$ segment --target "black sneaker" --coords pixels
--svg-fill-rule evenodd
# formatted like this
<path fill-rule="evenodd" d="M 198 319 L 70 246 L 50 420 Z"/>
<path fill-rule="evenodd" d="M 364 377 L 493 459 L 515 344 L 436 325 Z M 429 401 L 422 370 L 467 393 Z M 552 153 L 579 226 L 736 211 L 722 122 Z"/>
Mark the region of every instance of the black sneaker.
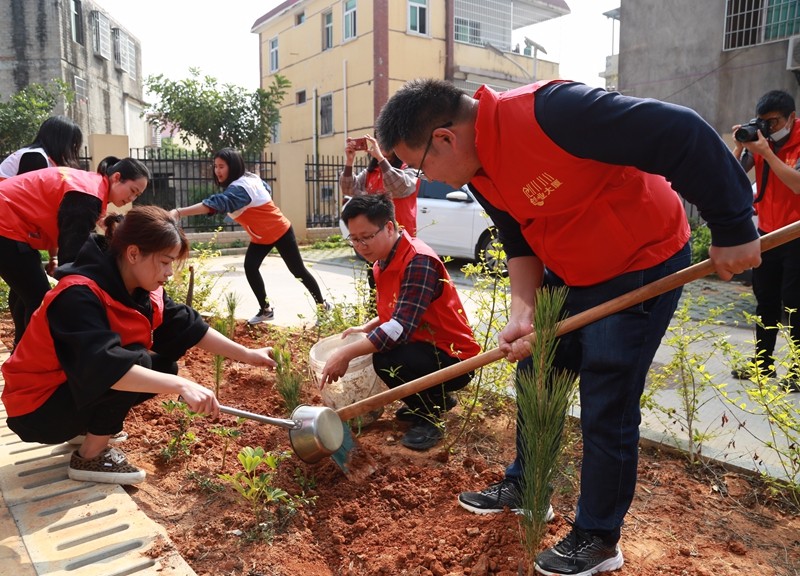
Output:
<path fill-rule="evenodd" d="M 395 418 L 400 421 L 408 422 L 412 422 L 417 420 L 419 416 L 416 410 L 414 410 L 404 405 L 395 412 Z M 442 412 L 446 412 L 454 408 L 458 403 L 457 397 L 452 394 L 447 394 L 445 397 L 445 406 Z"/>
<path fill-rule="evenodd" d="M 616 570 L 622 567 L 624 562 L 622 554 L 618 546 L 605 544 L 599 536 L 593 535 L 573 525 L 570 533 L 555 546 L 539 554 L 535 562 L 535 569 L 539 574 L 549 575 L 591 576 L 598 573 Z"/>
<path fill-rule="evenodd" d="M 776 375 L 774 368 L 769 369 L 767 365 L 762 364 L 760 367 L 759 373 L 757 373 L 755 367 L 751 365 L 754 361 L 752 361 L 747 365 L 735 368 L 731 371 L 731 376 L 740 380 L 748 380 L 757 376 L 760 376 L 764 378 L 774 378 Z"/>
<path fill-rule="evenodd" d="M 444 436 L 444 434 L 441 423 L 437 423 L 428 419 L 419 417 L 416 422 L 406 433 L 401 440 L 401 444 L 411 449 L 421 451 L 428 450 L 440 442 Z"/>
<path fill-rule="evenodd" d="M 476 514 L 489 514 L 503 512 L 506 508 L 515 513 L 522 514 L 525 510 L 522 506 L 522 497 L 519 485 L 516 481 L 504 477 L 503 480 L 479 492 L 462 492 L 458 497 L 459 504 L 464 508 Z M 554 517 L 554 511 L 550 505 L 545 520 L 549 523 Z"/>

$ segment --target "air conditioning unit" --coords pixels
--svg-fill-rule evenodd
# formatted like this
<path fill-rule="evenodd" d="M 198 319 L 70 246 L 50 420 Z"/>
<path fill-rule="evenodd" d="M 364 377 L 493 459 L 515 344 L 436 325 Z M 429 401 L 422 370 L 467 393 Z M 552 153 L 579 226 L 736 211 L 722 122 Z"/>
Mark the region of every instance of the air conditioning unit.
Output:
<path fill-rule="evenodd" d="M 787 64 L 786 66 L 787 70 L 800 70 L 800 36 L 789 37 L 787 56 Z"/>

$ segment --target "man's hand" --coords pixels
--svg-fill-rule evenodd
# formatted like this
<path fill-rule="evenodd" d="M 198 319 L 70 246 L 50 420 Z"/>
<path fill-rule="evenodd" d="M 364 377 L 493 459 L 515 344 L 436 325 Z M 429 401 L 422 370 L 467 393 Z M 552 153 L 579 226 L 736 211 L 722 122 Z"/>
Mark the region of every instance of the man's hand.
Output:
<path fill-rule="evenodd" d="M 524 337 L 529 335 L 533 332 L 533 327 L 530 318 L 525 318 L 513 319 L 498 333 L 498 346 L 505 355 L 507 360 L 513 362 L 520 360 L 530 355 L 530 343 Z"/>
<path fill-rule="evenodd" d="M 723 280 L 730 280 L 735 274 L 739 274 L 751 268 L 758 267 L 761 262 L 760 239 L 756 239 L 746 244 L 728 247 L 721 247 L 711 246 L 709 249 L 709 256 L 714 266 L 716 274 Z"/>
<path fill-rule="evenodd" d="M 322 376 L 320 383 L 320 389 L 322 389 L 328 384 L 336 381 L 345 374 L 349 366 L 350 358 L 347 352 L 347 346 L 334 352 L 328 359 L 323 367 Z"/>

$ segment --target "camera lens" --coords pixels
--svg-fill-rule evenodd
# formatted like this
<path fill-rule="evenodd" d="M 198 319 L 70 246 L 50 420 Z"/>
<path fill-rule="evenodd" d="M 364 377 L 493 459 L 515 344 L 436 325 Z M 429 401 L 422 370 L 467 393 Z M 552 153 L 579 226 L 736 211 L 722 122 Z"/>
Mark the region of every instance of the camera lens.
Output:
<path fill-rule="evenodd" d="M 740 142 L 749 142 L 758 140 L 758 127 L 751 125 L 742 126 L 734 132 L 734 139 Z"/>

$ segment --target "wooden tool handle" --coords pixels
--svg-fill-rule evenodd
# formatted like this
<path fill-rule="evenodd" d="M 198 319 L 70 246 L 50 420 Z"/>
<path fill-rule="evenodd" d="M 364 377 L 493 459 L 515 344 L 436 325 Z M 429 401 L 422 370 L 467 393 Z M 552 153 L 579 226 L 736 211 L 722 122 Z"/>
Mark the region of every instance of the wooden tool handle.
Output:
<path fill-rule="evenodd" d="M 638 304 L 714 272 L 714 266 L 710 259 L 701 262 L 683 269 L 604 303 L 569 317 L 559 323 L 557 334 L 562 335 L 580 328 L 600 319 Z M 402 385 L 374 395 L 339 409 L 337 413 L 343 422 L 362 415 L 391 402 L 419 392 L 487 365 L 505 357 L 499 348 L 495 348 Z M 761 251 L 763 252 L 800 237 L 800 222 L 796 222 L 761 237 Z M 531 334 L 524 338 L 530 340 L 535 336 Z"/>

